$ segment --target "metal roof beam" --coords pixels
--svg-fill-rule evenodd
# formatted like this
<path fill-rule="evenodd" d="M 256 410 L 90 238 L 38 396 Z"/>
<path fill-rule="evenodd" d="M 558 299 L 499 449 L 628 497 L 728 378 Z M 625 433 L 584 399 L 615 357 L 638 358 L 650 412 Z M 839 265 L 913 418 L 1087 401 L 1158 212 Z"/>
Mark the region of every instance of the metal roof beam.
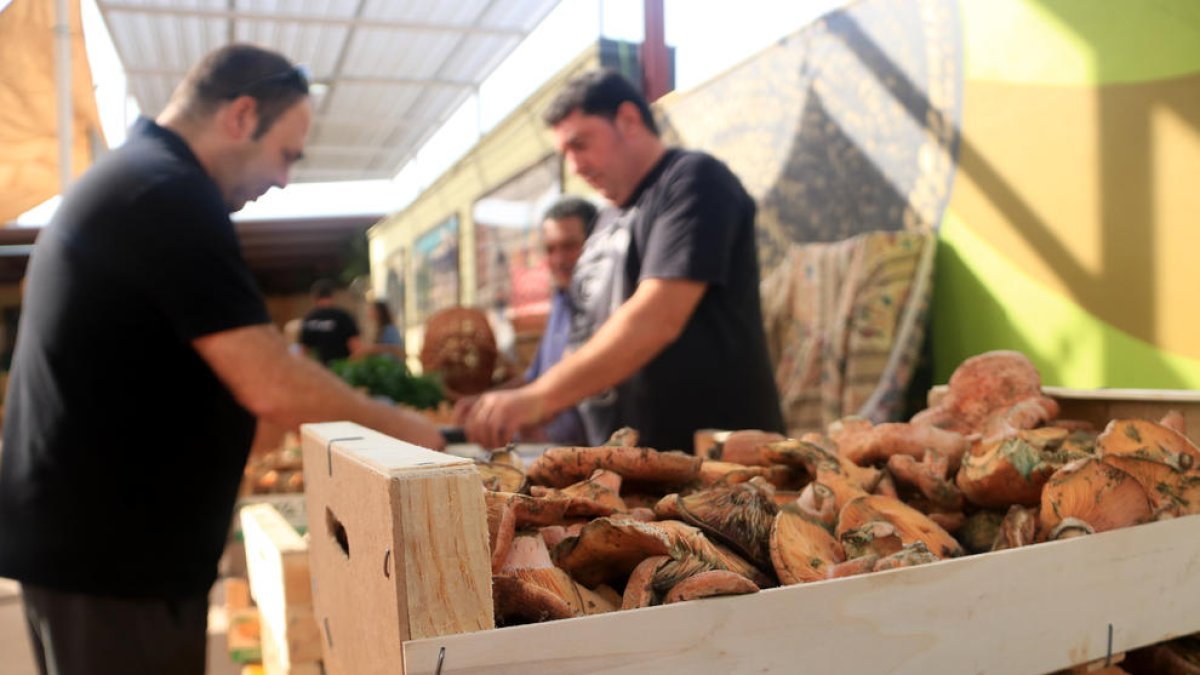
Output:
<path fill-rule="evenodd" d="M 427 86 L 427 85 L 463 89 L 473 89 L 477 84 L 471 81 L 442 78 L 398 77 L 384 76 L 359 76 L 340 74 L 333 77 L 340 83 L 394 85 Z M 158 76 L 179 79 L 186 75 L 186 71 L 168 68 L 131 67 L 126 69 L 126 75 L 131 76 Z M 322 82 L 323 78 L 314 73 L 314 82 Z"/>
<path fill-rule="evenodd" d="M 528 32 L 518 28 L 504 28 L 473 25 L 404 21 L 359 17 L 285 13 L 251 12 L 236 10 L 173 7 L 129 4 L 118 2 L 107 2 L 100 0 L 99 4 L 102 9 L 109 12 L 204 19 L 260 21 L 266 22 L 335 25 L 357 28 L 365 28 L 458 34 L 468 33 L 482 35 L 523 38 Z"/>

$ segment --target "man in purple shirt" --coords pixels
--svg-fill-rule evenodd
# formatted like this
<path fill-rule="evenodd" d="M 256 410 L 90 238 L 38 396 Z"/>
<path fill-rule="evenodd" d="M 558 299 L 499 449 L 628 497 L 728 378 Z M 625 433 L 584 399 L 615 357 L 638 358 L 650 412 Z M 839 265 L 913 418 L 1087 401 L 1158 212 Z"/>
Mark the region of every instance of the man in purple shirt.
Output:
<path fill-rule="evenodd" d="M 570 290 L 572 274 L 596 219 L 597 209 L 590 201 L 577 197 L 570 196 L 562 198 L 545 212 L 541 226 L 544 247 L 553 285 L 549 318 L 534 358 L 523 376 L 515 376 L 499 388 L 515 388 L 534 381 L 562 359 L 569 340 L 573 311 Z M 525 440 L 541 440 L 560 445 L 583 445 L 587 439 L 581 417 L 575 407 L 571 405 L 534 430 L 524 430 L 521 437 Z M 458 419 L 465 419 L 478 396 L 470 396 L 460 400 L 457 405 Z"/>
<path fill-rule="evenodd" d="M 572 316 L 570 293 L 571 278 L 585 241 L 593 227 L 597 210 L 591 202 L 577 197 L 568 196 L 561 199 L 546 211 L 542 224 L 543 243 L 553 283 L 550 315 L 536 354 L 521 384 L 532 382 L 560 360 L 568 343 Z M 582 420 L 574 406 L 567 408 L 544 424 L 545 438 L 551 442 L 566 445 L 582 445 L 586 439 Z"/>

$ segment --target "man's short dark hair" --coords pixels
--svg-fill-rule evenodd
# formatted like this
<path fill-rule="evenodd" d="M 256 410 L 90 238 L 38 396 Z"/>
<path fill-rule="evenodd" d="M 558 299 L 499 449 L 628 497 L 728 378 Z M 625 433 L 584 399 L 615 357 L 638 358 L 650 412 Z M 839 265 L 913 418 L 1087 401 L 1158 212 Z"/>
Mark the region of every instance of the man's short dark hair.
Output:
<path fill-rule="evenodd" d="M 257 103 L 258 124 L 253 135 L 256 139 L 262 136 L 287 109 L 308 95 L 309 88 L 308 77 L 303 69 L 294 65 L 285 57 L 275 52 L 245 44 L 233 44 L 217 49 L 206 56 L 190 70 L 172 94 L 171 101 L 177 103 L 187 116 L 197 119 L 208 118 L 222 103 L 244 95 L 253 97 Z"/>
<path fill-rule="evenodd" d="M 336 290 L 336 286 L 331 280 L 325 279 L 319 279 L 311 286 L 311 293 L 313 298 L 319 300 L 333 297 Z"/>
<path fill-rule="evenodd" d="M 602 116 L 611 121 L 615 118 L 618 109 L 623 102 L 631 102 L 636 106 L 647 129 L 657 137 L 659 131 L 651 110 L 642 92 L 620 73 L 609 69 L 590 71 L 570 81 L 551 103 L 543 115 L 543 121 L 553 128 L 577 109 L 586 115 Z"/>
<path fill-rule="evenodd" d="M 597 207 L 591 202 L 583 198 L 572 196 L 567 196 L 560 199 L 549 208 L 548 208 L 543 217 L 543 221 L 549 219 L 560 221 L 566 218 L 577 218 L 582 223 L 585 239 L 592 233 L 598 211 Z"/>

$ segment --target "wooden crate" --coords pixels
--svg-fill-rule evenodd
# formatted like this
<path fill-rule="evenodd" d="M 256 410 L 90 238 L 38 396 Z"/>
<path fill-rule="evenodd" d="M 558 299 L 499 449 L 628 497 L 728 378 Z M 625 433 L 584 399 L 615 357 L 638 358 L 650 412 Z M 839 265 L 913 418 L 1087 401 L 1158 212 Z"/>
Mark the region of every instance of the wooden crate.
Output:
<path fill-rule="evenodd" d="M 363 674 L 399 671 L 404 640 L 492 628 L 493 618 L 486 514 L 479 475 L 470 460 L 419 448 L 350 423 L 305 425 L 302 437 L 315 609 L 325 642 L 325 665 L 329 673 Z"/>
<path fill-rule="evenodd" d="M 1023 675 L 1052 672 L 1200 630 L 1200 518 L 1192 516 L 1078 538 L 854 577 L 766 590 L 753 595 L 711 599 L 532 625 L 487 630 L 482 616 L 475 632 L 409 637 L 387 645 L 380 635 L 370 644 L 389 655 L 365 664 L 326 663 L 330 673 L 404 672 L 409 675 L 555 672 L 560 673 L 978 673 Z M 1200 428 L 1200 396 L 1187 392 L 1083 392 L 1051 388 L 1067 416 L 1105 423 L 1113 414 L 1157 418 L 1169 409 L 1179 409 L 1196 430 Z M 449 529 L 476 540 L 480 528 L 459 505 L 447 503 L 439 515 L 423 523 L 442 540 Z M 353 600 L 317 596 L 317 615 L 338 614 L 345 632 L 380 621 L 377 611 L 346 612 Z M 363 440 L 353 449 L 330 443 L 327 460 L 335 467 L 357 461 L 373 443 Z M 391 583 L 395 606 L 421 611 L 406 592 L 411 581 Z M 313 451 L 323 453 L 330 430 L 306 428 L 306 467 L 311 435 Z M 391 462 L 387 469 L 396 480 L 421 469 L 422 457 L 415 463 Z M 405 517 L 382 499 L 375 505 L 377 521 L 395 522 Z M 392 545 L 403 546 L 402 536 L 427 537 L 410 517 Z M 462 581 L 484 588 L 491 580 L 485 567 Z M 456 554 L 447 548 L 440 553 L 445 569 L 462 569 Z M 323 508 L 321 499 L 310 500 L 309 509 Z M 322 570 L 316 572 L 319 587 L 326 583 Z M 354 489 L 345 483 L 338 492 Z"/>
<path fill-rule="evenodd" d="M 308 547 L 305 541 L 271 504 L 256 504 L 242 508 L 240 513 L 249 577 L 250 592 L 258 607 L 262 662 L 268 675 L 296 675 L 319 674 L 322 646 L 313 611 Z"/>

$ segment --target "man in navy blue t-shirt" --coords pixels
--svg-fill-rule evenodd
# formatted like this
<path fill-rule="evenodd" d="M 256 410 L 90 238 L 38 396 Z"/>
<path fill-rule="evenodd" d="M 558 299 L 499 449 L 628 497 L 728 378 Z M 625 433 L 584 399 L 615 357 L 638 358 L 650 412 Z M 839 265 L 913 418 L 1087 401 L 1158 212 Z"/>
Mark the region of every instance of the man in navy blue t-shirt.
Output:
<path fill-rule="evenodd" d="M 39 239 L 28 270 L 20 332 L 7 392 L 0 469 L 0 575 L 20 581 L 33 649 L 44 673 L 173 673 L 202 674 L 205 670 L 207 597 L 228 532 L 237 491 L 258 418 L 289 429 L 308 422 L 350 420 L 423 446 L 439 448 L 444 444 L 437 428 L 418 415 L 367 400 L 311 360 L 290 354 L 245 263 L 229 214 L 289 179 L 289 170 L 302 156 L 313 114 L 305 74 L 280 55 L 242 44 L 216 50 L 191 69 L 156 120 L 140 119 L 125 145 L 107 154 L 72 186 Z"/>
<path fill-rule="evenodd" d="M 521 429 L 578 403 L 591 445 L 600 444 L 621 425 L 637 429 L 641 444 L 663 450 L 692 448 L 694 431 L 701 428 L 784 430 L 763 330 L 754 222 L 756 205 L 727 167 L 709 155 L 665 147 L 645 98 L 619 73 L 598 70 L 569 82 L 544 115 L 567 165 L 613 204 L 601 216 L 578 263 L 571 289 L 575 312 L 571 341 L 575 349 L 558 364 L 526 387 L 484 395 L 473 408 L 467 424 L 468 436 L 485 445 L 502 445 Z"/>

